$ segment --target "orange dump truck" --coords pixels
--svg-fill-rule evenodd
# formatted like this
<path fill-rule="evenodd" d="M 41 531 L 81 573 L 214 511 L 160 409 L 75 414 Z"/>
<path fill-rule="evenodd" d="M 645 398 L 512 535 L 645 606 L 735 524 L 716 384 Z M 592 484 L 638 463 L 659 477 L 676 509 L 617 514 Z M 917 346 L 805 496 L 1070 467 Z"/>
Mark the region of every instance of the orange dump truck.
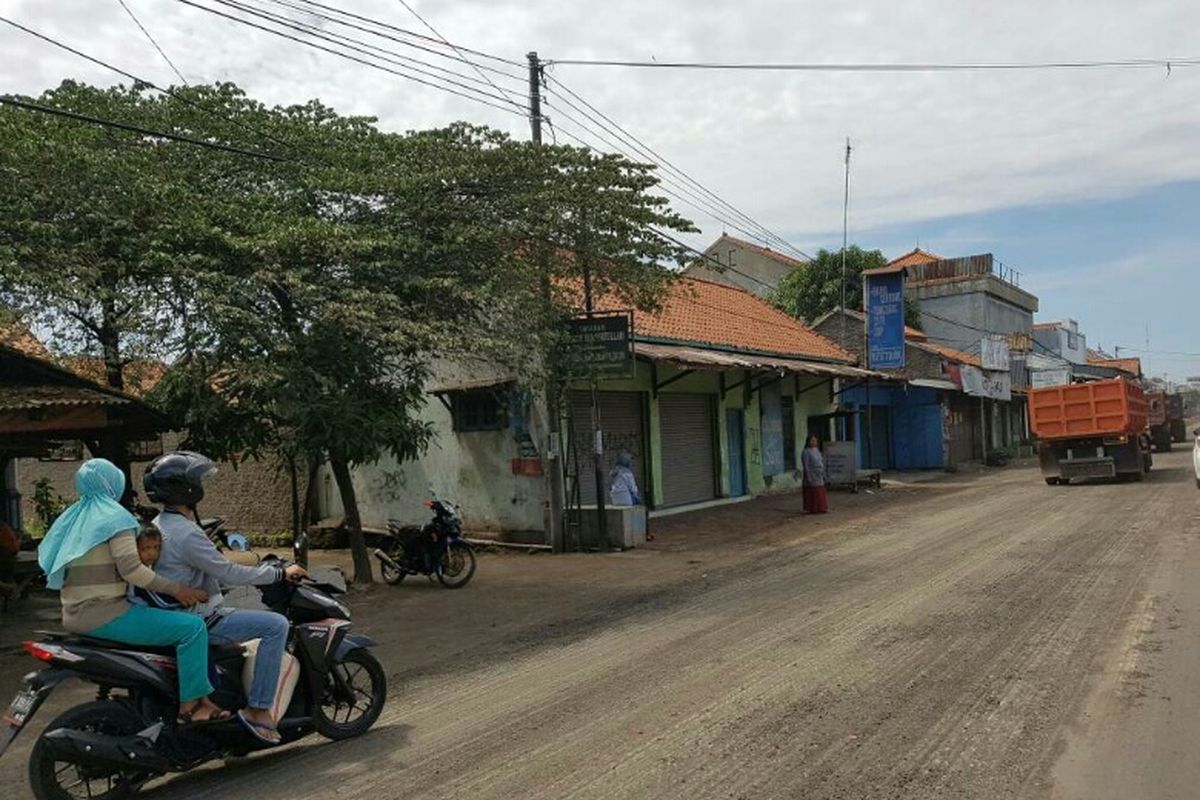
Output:
<path fill-rule="evenodd" d="M 1143 389 L 1135 383 L 1119 378 L 1084 383 L 1033 389 L 1028 398 L 1031 429 L 1039 441 L 1038 450 L 1041 469 L 1047 484 L 1067 483 L 1076 478 L 1114 478 L 1124 476 L 1139 480 L 1150 470 L 1152 461 L 1150 440 L 1147 431 L 1149 404 Z"/>

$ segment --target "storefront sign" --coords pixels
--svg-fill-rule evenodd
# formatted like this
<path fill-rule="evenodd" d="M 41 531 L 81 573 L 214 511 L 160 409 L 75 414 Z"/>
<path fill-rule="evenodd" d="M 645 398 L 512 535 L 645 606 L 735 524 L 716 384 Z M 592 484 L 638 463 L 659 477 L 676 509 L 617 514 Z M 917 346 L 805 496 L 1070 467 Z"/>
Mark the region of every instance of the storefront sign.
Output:
<path fill-rule="evenodd" d="M 857 474 L 856 451 L 854 442 L 826 442 L 823 449 L 827 483 L 833 485 L 854 485 L 857 480 Z"/>
<path fill-rule="evenodd" d="M 868 340 L 868 366 L 872 369 L 902 369 L 905 365 L 904 315 L 904 271 L 892 273 L 866 276 L 865 281 Z"/>
<path fill-rule="evenodd" d="M 1006 371 L 982 370 L 973 366 L 963 365 L 960 369 L 963 391 L 969 395 L 999 400 L 1011 400 L 1011 381 L 1010 374 Z"/>
<path fill-rule="evenodd" d="M 990 337 L 981 339 L 981 363 L 984 370 L 1006 371 L 1010 370 L 1010 354 L 1008 342 L 1003 339 Z"/>
<path fill-rule="evenodd" d="M 627 377 L 633 374 L 634 364 L 632 344 L 632 328 L 630 311 L 598 312 L 583 317 L 566 320 L 566 340 L 562 371 L 569 375 L 595 377 Z"/>
<path fill-rule="evenodd" d="M 1071 370 L 1066 368 L 1061 369 L 1041 370 L 1036 370 L 1030 371 L 1030 384 L 1032 388 L 1043 388 L 1056 386 L 1067 385 L 1071 383 Z"/>

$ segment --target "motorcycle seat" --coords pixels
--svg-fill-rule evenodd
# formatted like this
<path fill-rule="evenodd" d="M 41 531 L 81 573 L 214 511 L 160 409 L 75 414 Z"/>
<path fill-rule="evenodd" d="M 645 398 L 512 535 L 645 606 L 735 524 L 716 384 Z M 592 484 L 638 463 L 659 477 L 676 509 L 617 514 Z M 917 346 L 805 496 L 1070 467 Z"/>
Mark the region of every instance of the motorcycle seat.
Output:
<path fill-rule="evenodd" d="M 150 654 L 172 657 L 176 655 L 174 646 L 137 645 L 85 635 L 54 631 L 39 631 L 38 633 L 68 648 L 73 644 L 83 646 Z M 244 655 L 244 647 L 241 643 L 221 641 L 222 642 L 210 642 L 209 655 L 211 661 L 223 660 Z"/>

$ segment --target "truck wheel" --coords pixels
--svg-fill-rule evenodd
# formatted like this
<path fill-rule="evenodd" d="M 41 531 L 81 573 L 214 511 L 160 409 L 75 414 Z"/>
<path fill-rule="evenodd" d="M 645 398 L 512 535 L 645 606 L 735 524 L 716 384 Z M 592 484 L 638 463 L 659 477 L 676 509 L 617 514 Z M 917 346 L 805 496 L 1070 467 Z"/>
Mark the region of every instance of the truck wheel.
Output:
<path fill-rule="evenodd" d="M 1060 479 L 1055 477 L 1047 477 L 1044 479 L 1047 486 L 1055 486 L 1060 484 Z"/>

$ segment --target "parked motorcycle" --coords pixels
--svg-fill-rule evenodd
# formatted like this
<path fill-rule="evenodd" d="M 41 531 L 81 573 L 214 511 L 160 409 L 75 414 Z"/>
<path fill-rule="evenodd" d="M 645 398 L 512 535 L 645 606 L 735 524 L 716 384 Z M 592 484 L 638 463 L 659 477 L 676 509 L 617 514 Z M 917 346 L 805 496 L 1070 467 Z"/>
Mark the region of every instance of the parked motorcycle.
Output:
<path fill-rule="evenodd" d="M 48 667 L 29 674 L 3 720 L 6 730 L 0 730 L 0 756 L 29 722 L 54 688 L 71 677 L 97 685 L 96 700 L 69 709 L 51 722 L 34 745 L 29 764 L 30 783 L 37 800 L 59 800 L 84 797 L 123 800 L 156 776 L 190 770 L 215 759 L 243 755 L 266 747 L 234 719 L 183 728 L 175 724 L 178 697 L 174 649 L 135 646 L 78 635 L 47 633 L 38 641 L 26 642 L 23 649 Z M 315 732 L 333 741 L 363 735 L 379 717 L 386 699 L 386 674 L 369 649 L 377 643 L 365 635 L 350 632 L 350 610 L 335 597 L 345 591 L 344 586 L 307 579 L 297 584 L 286 583 L 261 587 L 264 604 L 287 617 L 292 624 L 288 647 L 300 666 L 299 680 L 277 729 L 286 743 Z M 242 644 L 216 644 L 209 650 L 215 703 L 232 712 L 244 707 L 246 700 L 241 676 L 247 652 Z"/>
<path fill-rule="evenodd" d="M 390 585 L 398 585 L 408 574 L 423 574 L 440 582 L 444 587 L 454 589 L 463 587 L 471 580 L 476 568 L 475 555 L 462 535 L 461 520 L 454 505 L 434 497 L 423 504 L 433 512 L 433 519 L 424 526 L 406 526 L 395 520 L 389 520 L 386 547 L 373 549 L 373 554 L 380 561 L 382 578 Z"/>

